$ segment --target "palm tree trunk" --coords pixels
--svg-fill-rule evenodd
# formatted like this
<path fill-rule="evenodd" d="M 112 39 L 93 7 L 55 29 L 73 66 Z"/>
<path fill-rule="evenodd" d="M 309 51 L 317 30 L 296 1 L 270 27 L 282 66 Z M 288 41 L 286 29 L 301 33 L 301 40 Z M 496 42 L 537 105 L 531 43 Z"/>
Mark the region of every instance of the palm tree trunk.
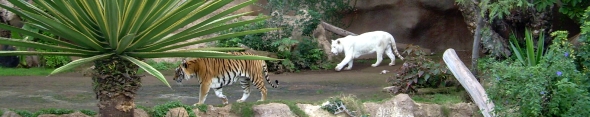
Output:
<path fill-rule="evenodd" d="M 117 57 L 112 57 L 112 58 L 95 61 L 95 67 L 94 72 L 92 76 L 94 89 L 96 96 L 99 100 L 98 106 L 99 108 L 99 113 L 101 117 L 129 117 L 133 116 L 133 112 L 135 107 L 134 100 L 135 95 L 137 90 L 141 87 L 141 81 L 140 76 L 137 75 L 138 66 L 130 62 Z"/>

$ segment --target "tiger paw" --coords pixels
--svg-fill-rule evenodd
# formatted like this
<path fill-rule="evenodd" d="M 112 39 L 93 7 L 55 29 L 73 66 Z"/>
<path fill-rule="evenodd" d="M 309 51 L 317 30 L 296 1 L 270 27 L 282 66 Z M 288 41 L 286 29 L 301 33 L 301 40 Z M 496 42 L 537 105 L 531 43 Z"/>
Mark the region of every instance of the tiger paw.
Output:
<path fill-rule="evenodd" d="M 193 106 L 197 106 L 202 104 L 200 103 L 197 103 L 193 104 Z"/>
<path fill-rule="evenodd" d="M 238 103 L 241 103 L 245 101 L 243 100 L 239 99 L 235 101 Z"/>
<path fill-rule="evenodd" d="M 353 68 L 351 67 L 347 67 L 343 70 L 351 70 Z"/>
<path fill-rule="evenodd" d="M 396 64 L 394 63 L 389 63 L 389 66 L 394 66 Z"/>
<path fill-rule="evenodd" d="M 372 67 L 377 67 L 379 65 L 377 64 L 371 64 Z"/>
<path fill-rule="evenodd" d="M 341 71 L 341 68 L 336 67 L 335 70 L 336 71 Z"/>

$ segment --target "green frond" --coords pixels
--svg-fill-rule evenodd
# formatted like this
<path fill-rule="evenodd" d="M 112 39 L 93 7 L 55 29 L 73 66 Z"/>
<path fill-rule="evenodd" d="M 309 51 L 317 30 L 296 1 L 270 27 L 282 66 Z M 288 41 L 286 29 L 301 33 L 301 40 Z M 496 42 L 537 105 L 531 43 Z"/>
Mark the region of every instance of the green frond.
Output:
<path fill-rule="evenodd" d="M 0 44 L 6 45 L 10 45 L 22 47 L 38 48 L 40 49 L 55 50 L 69 52 L 77 52 L 83 54 L 96 54 L 99 52 L 95 51 L 82 49 L 78 49 L 61 46 L 54 45 L 50 45 L 36 42 L 30 41 L 24 41 L 19 39 L 15 39 L 0 37 Z"/>
<path fill-rule="evenodd" d="M 75 60 L 67 64 L 56 69 L 52 72 L 49 74 L 51 75 L 65 71 L 70 70 L 85 63 L 92 62 L 99 59 L 104 59 L 114 54 L 112 54 L 112 53 L 110 54 L 106 54 L 98 55 L 86 58 L 82 58 L 77 60 Z"/>
<path fill-rule="evenodd" d="M 252 34 L 261 33 L 276 30 L 278 30 L 278 28 L 266 28 L 264 29 L 252 30 L 240 32 L 232 33 L 221 35 L 214 37 L 199 40 L 186 43 L 182 44 L 175 45 L 169 46 L 164 47 L 153 50 L 154 51 L 166 51 L 179 48 L 185 47 L 191 45 L 208 42 L 235 37 L 247 35 Z M 139 50 L 137 51 L 141 51 L 143 50 Z M 145 51 L 144 49 L 143 51 Z"/>
<path fill-rule="evenodd" d="M 221 56 L 234 56 L 232 55 L 224 52 L 210 51 L 193 51 L 181 50 L 179 51 L 159 52 L 128 52 L 127 55 L 129 56 L 141 58 L 153 58 L 172 57 L 202 57 Z"/>
<path fill-rule="evenodd" d="M 130 61 L 139 66 L 141 69 L 154 76 L 159 80 L 165 84 L 170 88 L 172 88 L 171 87 L 163 75 L 157 70 L 148 64 L 144 62 L 139 60 L 132 57 L 126 56 L 120 56 L 120 57 Z"/>
<path fill-rule="evenodd" d="M 74 56 L 83 57 L 87 57 L 90 55 L 78 53 L 66 52 L 46 52 L 28 51 L 0 51 L 0 56 L 7 56 L 24 55 L 46 55 L 63 56 Z"/>

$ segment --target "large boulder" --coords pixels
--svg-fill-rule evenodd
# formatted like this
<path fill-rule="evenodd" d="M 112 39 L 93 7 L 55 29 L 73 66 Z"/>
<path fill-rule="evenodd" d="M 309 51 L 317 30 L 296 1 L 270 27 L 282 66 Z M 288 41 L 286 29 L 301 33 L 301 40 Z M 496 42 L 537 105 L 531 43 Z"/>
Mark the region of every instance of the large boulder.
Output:
<path fill-rule="evenodd" d="M 453 48 L 456 50 L 461 50 L 470 51 L 472 47 L 473 37 L 468 29 L 463 17 L 454 0 L 371 0 L 367 1 L 350 3 L 352 7 L 353 3 L 356 11 L 345 15 L 341 22 L 351 26 L 347 27 L 340 27 L 348 31 L 358 34 L 371 31 L 382 30 L 391 33 L 394 37 L 397 43 L 413 44 L 430 49 L 434 52 L 441 52 L 448 48 Z"/>
<path fill-rule="evenodd" d="M 349 116 L 345 114 L 347 113 L 340 113 L 336 115 L 327 111 L 323 109 L 322 109 L 320 105 L 302 104 L 297 104 L 298 107 L 308 115 L 311 117 L 347 117 Z"/>
<path fill-rule="evenodd" d="M 211 105 L 208 105 L 206 112 L 203 112 L 198 109 L 197 108 L 193 109 L 194 113 L 198 115 L 196 116 L 203 117 L 239 117 L 239 116 L 232 113 L 230 113 L 231 108 L 231 104 L 223 107 L 215 107 Z"/>
<path fill-rule="evenodd" d="M 253 110 L 255 115 L 255 117 L 296 117 L 296 116 L 290 109 L 286 104 L 278 103 L 268 103 L 270 104 L 265 104 L 253 106 Z"/>

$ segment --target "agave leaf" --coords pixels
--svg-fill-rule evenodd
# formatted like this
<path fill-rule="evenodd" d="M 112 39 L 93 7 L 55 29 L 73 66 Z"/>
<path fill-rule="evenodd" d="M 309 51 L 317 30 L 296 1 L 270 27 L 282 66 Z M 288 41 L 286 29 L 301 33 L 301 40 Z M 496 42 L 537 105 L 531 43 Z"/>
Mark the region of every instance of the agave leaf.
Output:
<path fill-rule="evenodd" d="M 93 38 L 91 38 L 76 30 L 73 30 L 73 27 L 69 27 L 60 22 L 56 21 L 53 19 L 33 13 L 26 11 L 16 10 L 13 8 L 4 5 L 0 5 L 0 7 L 4 8 L 22 17 L 24 17 L 35 24 L 39 24 L 37 25 L 30 25 L 36 27 L 39 29 L 42 29 L 47 32 L 70 39 L 72 41 L 78 44 L 82 44 L 82 46 L 86 46 L 91 47 L 96 50 L 104 50 L 104 48 L 99 45 Z M 53 30 L 48 30 L 48 29 L 52 29 Z"/>
<path fill-rule="evenodd" d="M 167 45 L 169 45 L 181 42 L 197 37 L 206 35 L 211 34 L 236 27 L 241 26 L 255 22 L 261 21 L 266 19 L 269 17 L 263 17 L 255 19 L 246 21 L 237 22 L 225 25 L 214 25 L 212 26 L 213 28 L 206 29 L 201 31 L 197 30 L 187 30 L 172 36 L 166 39 L 170 39 L 171 40 L 167 41 L 156 43 L 149 45 L 144 49 L 150 50 L 157 49 Z M 141 51 L 143 48 L 139 50 Z"/>
<path fill-rule="evenodd" d="M 216 58 L 227 59 L 231 59 L 248 60 L 282 60 L 284 59 L 280 59 L 263 56 L 251 55 L 235 55 L 233 56 L 208 56 L 205 58 Z"/>
<path fill-rule="evenodd" d="M 200 32 L 203 30 L 208 29 L 212 29 L 209 27 L 217 27 L 230 20 L 235 19 L 246 14 L 251 13 L 249 12 L 245 12 L 247 13 L 243 13 L 226 17 L 225 17 L 221 19 L 215 20 L 215 22 L 213 22 L 203 26 L 204 27 L 198 27 L 198 28 L 195 26 L 190 27 L 190 28 L 166 38 L 166 37 L 161 39 L 156 42 L 159 43 L 167 43 L 165 44 L 158 44 L 160 45 L 164 45 L 172 43 L 176 43 L 188 40 L 189 39 L 193 39 L 188 36 L 193 35 L 192 37 L 204 35 L 206 33 L 197 34 L 199 35 L 193 34 L 196 32 Z M 180 38 L 183 37 L 185 38 Z M 150 44 L 153 45 L 155 44 Z"/>
<path fill-rule="evenodd" d="M 20 33 L 26 36 L 30 36 L 38 38 L 45 41 L 55 43 L 58 45 L 60 45 L 73 48 L 82 49 L 88 49 L 85 47 L 83 47 L 65 42 L 60 40 L 49 37 L 38 33 L 38 28 L 36 32 L 32 32 L 36 30 L 27 30 L 25 27 L 33 28 L 26 24 L 23 27 L 23 29 L 15 27 L 2 23 L 0 23 L 0 28 L 3 29 L 9 30 L 14 33 Z M 18 39 L 20 38 L 16 38 L 14 39 Z M 20 39 L 22 39 L 21 37 Z"/>
<path fill-rule="evenodd" d="M 23 47 L 27 47 L 43 49 L 52 50 L 56 50 L 70 52 L 77 52 L 85 54 L 90 54 L 97 53 L 97 51 L 86 50 L 82 49 L 78 49 L 60 46 L 52 45 L 45 44 L 36 42 L 29 41 L 25 41 L 18 39 L 12 39 L 8 38 L 0 37 L 0 44 L 10 45 Z"/>
<path fill-rule="evenodd" d="M 171 87 L 163 75 L 157 70 L 148 64 L 144 62 L 139 60 L 132 57 L 126 56 L 120 56 L 120 57 L 128 60 L 139 66 L 142 69 L 148 73 L 154 76 L 159 80 L 165 84 L 170 88 L 172 88 Z"/>
<path fill-rule="evenodd" d="M 46 55 L 63 56 L 74 56 L 83 57 L 87 57 L 90 55 L 78 53 L 66 52 L 47 52 L 29 51 L 0 51 L 0 56 L 6 56 L 23 55 Z"/>
<path fill-rule="evenodd" d="M 515 44 L 511 42 L 510 43 L 511 47 L 514 53 L 517 58 L 522 64 L 526 66 L 526 62 L 523 57 L 521 53 L 517 47 L 515 47 Z"/>
<path fill-rule="evenodd" d="M 121 53 L 128 48 L 128 47 L 133 40 L 133 38 L 136 36 L 133 34 L 129 34 L 125 36 L 120 40 L 121 41 L 117 43 L 116 53 L 119 54 Z"/>
<path fill-rule="evenodd" d="M 114 54 L 111 53 L 110 54 L 106 54 L 98 55 L 86 58 L 82 58 L 77 60 L 75 60 L 67 64 L 56 69 L 49 74 L 51 75 L 65 71 L 72 69 L 76 67 L 85 63 L 94 61 L 99 59 L 103 59 L 108 57 Z"/>
<path fill-rule="evenodd" d="M 195 8 L 200 6 L 201 7 L 210 6 L 214 1 L 186 1 L 189 2 L 198 2 L 196 3 L 185 3 L 179 6 L 173 7 L 175 8 L 168 12 L 174 12 L 174 14 L 170 13 L 166 13 L 163 17 L 162 15 L 161 18 L 157 18 L 150 27 L 147 27 L 147 29 L 143 29 L 139 36 L 138 34 L 139 39 L 134 42 L 130 48 L 134 49 L 138 47 L 141 47 L 149 43 L 156 42 L 152 39 L 159 39 L 164 37 L 174 31 L 175 31 L 187 25 L 179 25 L 182 24 L 187 24 L 192 22 L 196 20 L 187 21 L 187 19 L 191 17 L 199 17 L 197 16 L 193 16 L 188 13 L 201 11 Z M 176 22 L 169 22 L 173 19 Z"/>
<path fill-rule="evenodd" d="M 191 27 L 186 30 L 195 30 L 195 29 L 203 27 L 204 25 L 211 24 L 209 23 L 218 19 L 223 19 L 222 17 L 226 16 L 229 14 L 234 12 L 240 9 L 258 1 L 259 0 L 250 0 L 246 2 L 244 2 L 242 3 L 229 8 L 221 12 L 214 16 L 213 16 L 206 20 L 197 24 L 192 27 Z M 237 16 L 243 16 L 238 14 Z M 228 16 L 228 17 L 232 17 L 230 16 Z"/>
<path fill-rule="evenodd" d="M 171 57 L 200 57 L 219 56 L 233 56 L 232 54 L 224 53 L 226 52 L 208 51 L 188 51 L 184 50 L 186 51 L 180 51 L 160 52 L 128 52 L 127 55 L 132 57 L 145 58 L 152 58 Z"/>
<path fill-rule="evenodd" d="M 535 55 L 534 52 L 534 48 L 532 33 L 527 29 L 525 33 L 526 37 L 525 35 L 526 50 L 526 54 L 528 61 L 527 59 L 528 63 L 528 66 L 531 66 L 536 65 L 536 61 L 534 55 Z"/>
<path fill-rule="evenodd" d="M 170 46 L 165 47 L 154 50 L 152 51 L 166 51 L 183 47 L 196 44 L 208 42 L 215 41 L 223 39 L 229 38 L 246 35 L 251 34 L 261 33 L 270 31 L 279 29 L 277 28 L 266 28 L 264 29 L 252 30 L 240 32 L 232 33 L 227 34 L 214 37 L 195 41 L 182 44 L 181 44 Z M 137 50 L 140 51 L 142 50 Z"/>
<path fill-rule="evenodd" d="M 244 48 L 234 47 L 209 47 L 207 48 L 199 48 L 188 50 L 189 51 L 218 51 L 222 52 L 231 51 L 237 51 L 244 50 Z"/>
<path fill-rule="evenodd" d="M 209 2 L 212 4 L 198 5 L 192 5 L 192 4 L 181 10 L 169 18 L 172 19 L 179 19 L 178 21 L 174 22 L 164 22 L 157 27 L 154 28 L 157 29 L 165 29 L 163 30 L 162 30 L 157 33 L 149 33 L 152 34 L 158 34 L 156 35 L 147 35 L 143 38 L 152 38 L 147 40 L 150 41 L 154 42 L 159 39 L 160 39 L 178 29 L 179 29 L 209 14 L 210 14 L 229 3 L 233 1 L 231 0 L 217 0 L 215 1 Z M 193 9 L 194 9 L 197 8 L 196 10 L 192 10 Z"/>
<path fill-rule="evenodd" d="M 537 64 L 541 62 L 540 61 L 543 55 L 544 51 L 544 34 L 542 33 L 540 33 L 539 38 L 537 44 L 536 57 L 535 55 L 537 62 Z"/>
<path fill-rule="evenodd" d="M 118 19 L 123 17 L 118 14 L 121 12 L 119 1 L 120 0 L 103 0 L 101 5 L 104 5 L 105 10 L 101 10 L 103 15 L 105 15 L 100 18 L 104 18 L 104 23 L 100 23 L 104 25 L 104 29 L 105 29 L 104 33 L 106 33 L 107 39 L 108 40 L 111 47 L 119 47 L 118 41 L 119 37 L 120 29 L 119 25 L 124 25 L 119 23 L 120 19 Z"/>

